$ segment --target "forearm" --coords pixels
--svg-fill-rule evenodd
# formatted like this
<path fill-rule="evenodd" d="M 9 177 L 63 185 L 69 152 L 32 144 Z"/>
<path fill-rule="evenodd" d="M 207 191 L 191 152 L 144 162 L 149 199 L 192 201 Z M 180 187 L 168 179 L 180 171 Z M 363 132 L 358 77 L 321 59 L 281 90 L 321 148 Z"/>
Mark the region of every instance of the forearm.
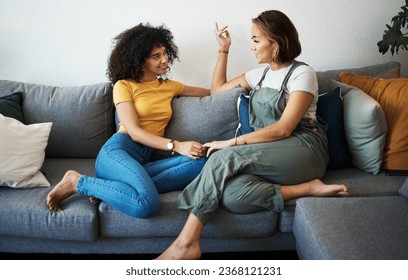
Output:
<path fill-rule="evenodd" d="M 206 88 L 197 87 L 193 87 L 185 85 L 185 87 L 183 91 L 180 95 L 183 96 L 209 96 L 210 94 L 210 90 Z"/>
<path fill-rule="evenodd" d="M 132 131 L 128 131 L 129 134 L 132 140 L 139 143 L 154 149 L 163 150 L 167 150 L 167 145 L 171 139 L 166 138 L 158 136 L 147 131 L 139 127 L 135 127 Z"/>
<path fill-rule="evenodd" d="M 291 134 L 291 130 L 287 129 L 278 122 L 275 123 L 268 126 L 247 134 L 242 135 L 242 137 L 237 137 L 236 145 L 253 144 L 268 142 L 280 140 L 289 137 Z"/>
<path fill-rule="evenodd" d="M 213 141 L 209 143 L 205 143 L 204 146 L 208 148 L 207 155 L 208 157 L 212 151 L 216 150 L 225 149 L 231 147 L 250 144 L 254 144 L 274 141 L 285 138 L 289 137 L 291 134 L 279 132 L 280 130 L 276 126 L 272 125 L 273 129 L 269 126 L 265 128 L 260 129 L 253 132 L 238 136 L 227 140 L 217 141 Z M 275 132 L 271 131 L 275 129 Z"/>
<path fill-rule="evenodd" d="M 227 81 L 227 71 L 228 53 L 229 49 L 220 49 L 218 56 L 217 62 L 213 73 L 211 88 L 211 92 L 213 93 L 222 90 L 222 85 L 224 85 Z"/>

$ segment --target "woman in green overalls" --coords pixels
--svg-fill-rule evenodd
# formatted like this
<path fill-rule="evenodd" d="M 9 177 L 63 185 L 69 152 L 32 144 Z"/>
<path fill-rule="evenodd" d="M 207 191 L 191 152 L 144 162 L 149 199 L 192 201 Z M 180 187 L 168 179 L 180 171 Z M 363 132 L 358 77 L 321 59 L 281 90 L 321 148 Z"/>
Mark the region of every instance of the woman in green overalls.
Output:
<path fill-rule="evenodd" d="M 229 140 L 206 143 L 208 160 L 198 177 L 185 188 L 178 198 L 178 208 L 188 210 L 190 214 L 179 236 L 172 244 L 158 259 L 196 259 L 201 257 L 200 241 L 201 233 L 207 221 L 213 216 L 220 204 L 230 211 L 236 213 L 251 213 L 263 210 L 281 211 L 286 201 L 306 196 L 348 196 L 348 187 L 344 185 L 327 185 L 318 179 L 324 175 L 328 161 L 327 141 L 325 129 L 317 120 L 316 107 L 318 96 L 318 88 L 316 75 L 312 68 L 294 59 L 301 54 L 301 47 L 296 29 L 290 19 L 284 14 L 278 11 L 265 11 L 252 20 L 252 42 L 251 49 L 254 53 L 259 64 L 268 63 L 267 67 L 250 71 L 230 81 L 226 79 L 228 51 L 232 42 L 226 27 L 219 29 L 216 24 L 215 31 L 217 40 L 220 46 L 218 58 L 213 77 L 211 91 L 216 92 L 240 86 L 250 91 L 249 106 L 249 125 L 252 129 Z"/>

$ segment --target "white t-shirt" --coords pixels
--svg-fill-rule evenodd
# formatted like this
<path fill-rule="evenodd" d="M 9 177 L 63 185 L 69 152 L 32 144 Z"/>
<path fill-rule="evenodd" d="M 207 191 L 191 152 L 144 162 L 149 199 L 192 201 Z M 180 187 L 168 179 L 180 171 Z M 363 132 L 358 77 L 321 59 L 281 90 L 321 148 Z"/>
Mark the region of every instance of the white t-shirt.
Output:
<path fill-rule="evenodd" d="M 312 119 L 316 119 L 316 113 L 318 97 L 318 86 L 316 74 L 314 70 L 310 66 L 304 65 L 300 65 L 293 71 L 286 85 L 284 97 L 288 100 L 291 93 L 297 91 L 302 91 L 310 93 L 314 96 L 312 103 L 309 108 L 304 117 Z M 280 90 L 283 81 L 290 68 L 292 65 L 288 66 L 290 67 L 280 69 L 275 71 L 271 70 L 268 71 L 262 84 L 262 87 L 267 87 L 275 89 Z M 256 69 L 249 71 L 245 73 L 245 78 L 249 86 L 253 89 L 257 85 L 261 78 L 266 67 Z"/>

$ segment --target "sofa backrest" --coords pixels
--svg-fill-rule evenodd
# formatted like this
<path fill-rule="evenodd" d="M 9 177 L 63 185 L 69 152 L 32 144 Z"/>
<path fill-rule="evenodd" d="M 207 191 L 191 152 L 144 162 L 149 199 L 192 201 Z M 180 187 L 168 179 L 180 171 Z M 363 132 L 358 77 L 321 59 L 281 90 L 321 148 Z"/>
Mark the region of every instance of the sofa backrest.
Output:
<path fill-rule="evenodd" d="M 23 99 L 23 111 L 26 124 L 52 121 L 54 123 L 46 151 L 46 157 L 95 157 L 102 146 L 115 130 L 115 115 L 112 100 L 112 91 L 108 83 L 104 83 L 74 87 L 53 87 L 12 81 L 0 80 L 0 97 L 20 91 L 24 92 Z M 228 139 L 233 137 L 238 124 L 238 119 L 236 105 L 237 99 L 240 93 L 245 92 L 244 88 L 237 88 L 205 97 L 179 97 L 174 99 L 172 103 L 173 111 L 173 116 L 165 132 L 166 137 L 178 140 L 195 140 L 203 143 L 211 141 Z M 381 64 L 363 67 L 323 71 L 316 71 L 317 75 L 320 93 L 331 90 L 332 85 L 331 80 L 339 80 L 338 74 L 343 71 L 347 71 L 358 74 L 387 78 L 400 77 L 400 62 L 388 62 Z"/>
<path fill-rule="evenodd" d="M 178 140 L 194 140 L 203 143 L 215 140 L 225 140 L 233 137 L 238 124 L 237 104 L 237 99 L 240 93 L 246 92 L 245 88 L 235 88 L 209 96 L 201 97 L 179 97 L 172 100 L 173 116 L 166 130 L 165 135 L 170 138 Z"/>
<path fill-rule="evenodd" d="M 331 80 L 339 81 L 339 76 L 340 72 L 349 72 L 361 75 L 383 78 L 396 78 L 400 77 L 401 63 L 394 61 L 364 67 L 354 68 L 348 68 L 332 70 L 322 71 L 316 71 L 318 81 L 319 89 L 319 93 L 323 93 L 333 90 Z"/>
<path fill-rule="evenodd" d="M 112 92 L 108 83 L 102 83 L 90 85 L 73 87 L 60 87 L 31 84 L 13 81 L 0 80 L 0 96 L 4 96 L 16 92 L 23 92 L 23 99 L 22 106 L 25 123 L 29 124 L 47 122 L 52 122 L 53 124 L 46 150 L 46 157 L 68 157 L 91 158 L 96 157 L 101 147 L 112 134 L 114 131 L 114 108 L 112 100 Z"/>
<path fill-rule="evenodd" d="M 216 140 L 225 140 L 234 137 L 236 129 L 238 125 L 237 100 L 240 94 L 247 91 L 242 88 L 236 88 L 209 96 L 201 97 L 180 97 L 174 98 L 172 102 L 173 114 L 172 118 L 167 127 L 165 133 L 165 137 L 181 141 L 190 141 L 192 140 L 204 143 Z M 158 159 L 171 156 L 171 152 L 161 151 L 156 151 L 155 156 Z"/>

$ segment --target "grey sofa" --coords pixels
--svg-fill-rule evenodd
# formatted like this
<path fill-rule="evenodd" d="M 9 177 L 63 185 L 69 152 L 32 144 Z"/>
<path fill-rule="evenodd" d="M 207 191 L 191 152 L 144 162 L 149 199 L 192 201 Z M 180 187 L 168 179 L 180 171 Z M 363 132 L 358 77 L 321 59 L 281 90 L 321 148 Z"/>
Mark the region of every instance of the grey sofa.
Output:
<path fill-rule="evenodd" d="M 343 253 L 326 253 L 333 247 L 333 232 L 345 238 L 351 233 L 354 238 L 363 238 L 373 226 L 380 229 L 393 228 L 396 224 L 384 225 L 389 219 L 384 217 L 381 223 L 370 216 L 388 212 L 384 207 L 394 205 L 387 200 L 394 200 L 401 205 L 400 211 L 396 208 L 395 218 L 401 220 L 407 213 L 408 200 L 399 196 L 398 191 L 407 176 L 388 176 L 383 172 L 375 176 L 355 168 L 329 170 L 323 179 L 326 182 L 344 183 L 350 186 L 352 198 L 304 198 L 287 203 L 283 213 L 267 211 L 244 215 L 230 213 L 221 207 L 214 218 L 205 228 L 201 245 L 203 252 L 240 252 L 298 250 L 300 258 L 393 258 L 408 258 L 407 238 L 398 235 L 396 252 L 383 252 L 384 243 L 377 244 L 375 248 L 358 253 L 348 248 L 359 242 L 343 243 Z M 0 187 L 0 252 L 23 253 L 117 254 L 159 254 L 175 239 L 186 219 L 187 213 L 176 208 L 175 202 L 178 192 L 161 194 L 161 210 L 157 216 L 147 219 L 137 219 L 125 215 L 102 202 L 97 205 L 90 203 L 87 197 L 76 195 L 62 202 L 62 211 L 55 213 L 50 212 L 45 203 L 47 194 L 51 188 L 17 188 Z M 94 161 L 99 149 L 116 129 L 115 114 L 110 86 L 106 83 L 77 87 L 58 87 L 29 84 L 21 82 L 0 80 L 0 97 L 19 91 L 23 92 L 22 107 L 26 124 L 53 122 L 42 171 L 53 187 L 68 169 L 74 169 L 84 174 L 94 175 Z M 242 89 L 235 89 L 230 91 L 203 98 L 180 97 L 173 101 L 174 115 L 166 132 L 167 136 L 179 140 L 196 140 L 202 142 L 232 137 L 238 122 L 235 106 L 236 100 Z M 356 73 L 385 77 L 399 77 L 400 63 L 390 62 L 384 64 L 346 70 Z M 322 93 L 331 89 L 330 79 L 338 80 L 339 70 L 318 72 L 319 88 Z M 327 243 L 321 243 L 320 235 L 328 236 Z M 165 152 L 159 152 L 156 157 L 170 156 Z M 387 239 L 388 235 L 379 231 L 380 238 Z M 404 233 L 408 230 L 407 222 L 402 224 Z M 360 205 L 367 205 L 366 212 L 362 213 Z M 361 225 L 360 231 L 356 229 L 356 225 Z M 371 255 L 372 250 L 379 253 Z"/>

